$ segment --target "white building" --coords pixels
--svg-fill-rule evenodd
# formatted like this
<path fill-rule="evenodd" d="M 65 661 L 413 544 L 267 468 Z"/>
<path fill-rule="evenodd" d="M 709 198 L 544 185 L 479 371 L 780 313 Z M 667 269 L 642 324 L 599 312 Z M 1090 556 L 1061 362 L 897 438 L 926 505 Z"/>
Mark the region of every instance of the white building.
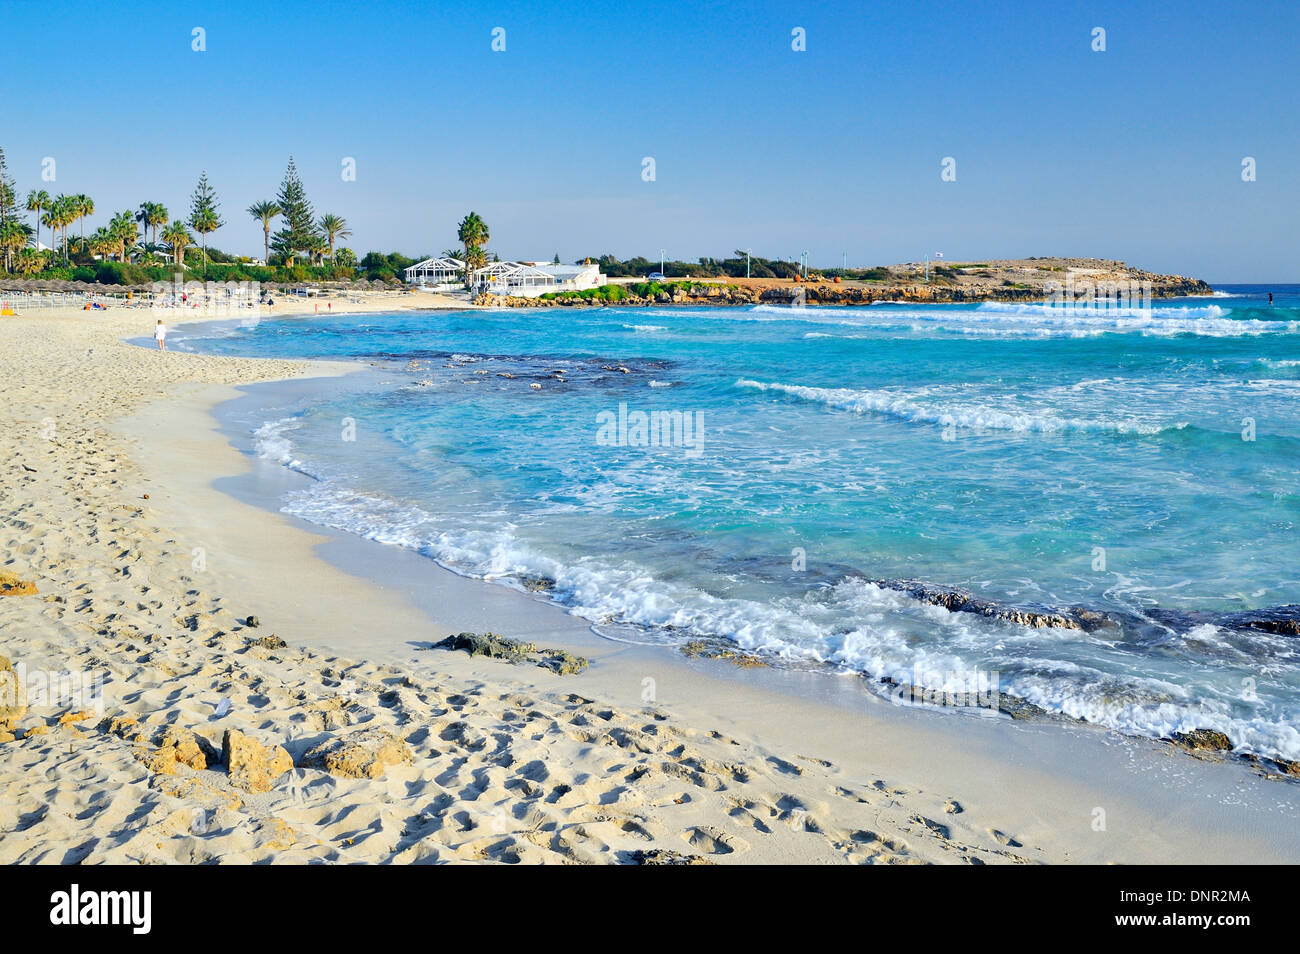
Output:
<path fill-rule="evenodd" d="M 535 297 L 550 292 L 575 291 L 604 286 L 608 277 L 600 273 L 598 265 L 558 265 L 541 262 L 494 262 L 474 271 L 473 277 L 475 289 L 502 296 Z M 424 286 L 436 291 L 450 291 L 463 285 L 464 264 L 461 260 L 449 258 L 434 258 L 425 260 L 405 269 L 405 281 L 409 284 Z"/>
<path fill-rule="evenodd" d="M 455 258 L 440 257 L 423 260 L 404 270 L 406 284 L 430 287 L 435 291 L 446 291 L 453 290 L 461 284 L 464 270 L 464 262 Z"/>

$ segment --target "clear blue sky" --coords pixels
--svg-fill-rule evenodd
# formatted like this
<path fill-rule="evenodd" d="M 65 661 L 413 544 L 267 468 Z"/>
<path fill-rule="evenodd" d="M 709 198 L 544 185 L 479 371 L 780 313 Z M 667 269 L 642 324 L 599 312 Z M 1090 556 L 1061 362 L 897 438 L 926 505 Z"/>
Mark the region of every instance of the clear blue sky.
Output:
<path fill-rule="evenodd" d="M 353 225 L 350 248 L 422 253 L 452 246 L 459 217 L 472 208 L 487 220 L 502 258 L 659 253 L 686 260 L 747 247 L 767 256 L 795 256 L 807 248 L 813 264 L 883 264 L 941 252 L 951 260 L 1062 254 L 1108 257 L 1219 281 L 1299 281 L 1300 141 L 1295 103 L 1300 11 L 1295 3 L 792 3 L 551 3 L 121 2 L 102 4 L 7 0 L 2 16 L 6 63 L 0 139 L 20 189 L 91 194 L 99 211 L 90 224 L 149 199 L 182 213 L 201 169 L 218 190 L 227 224 L 210 238 L 220 249 L 261 254 L 261 228 L 242 211 L 254 200 L 272 197 L 292 152 L 317 211 L 341 214 Z M 957 159 L 957 182 L 941 182 L 940 161 Z M 38 180 L 46 155 L 58 162 L 55 183 Z M 1257 182 L 1241 181 L 1241 160 L 1257 159 Z M 1091 30 L 1106 29 L 1107 52 L 1091 51 Z M 356 182 L 339 176 L 344 156 L 356 158 Z M 806 52 L 791 50 L 792 28 L 806 29 Z M 491 51 L 492 29 L 506 29 L 506 52 Z M 656 182 L 640 178 L 645 155 L 656 159 Z M 206 52 L 191 51 L 194 27 L 206 30 Z"/>

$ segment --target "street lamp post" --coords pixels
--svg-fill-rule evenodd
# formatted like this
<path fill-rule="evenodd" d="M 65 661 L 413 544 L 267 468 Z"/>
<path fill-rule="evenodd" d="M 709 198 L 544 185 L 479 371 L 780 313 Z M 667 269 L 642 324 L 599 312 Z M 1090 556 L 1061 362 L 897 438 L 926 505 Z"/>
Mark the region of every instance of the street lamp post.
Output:
<path fill-rule="evenodd" d="M 661 265 L 660 274 L 666 278 L 665 269 L 665 260 L 666 250 L 661 249 Z"/>
<path fill-rule="evenodd" d="M 746 254 L 746 278 L 749 279 L 750 277 L 750 261 L 751 249 L 748 248 L 745 250 Z"/>

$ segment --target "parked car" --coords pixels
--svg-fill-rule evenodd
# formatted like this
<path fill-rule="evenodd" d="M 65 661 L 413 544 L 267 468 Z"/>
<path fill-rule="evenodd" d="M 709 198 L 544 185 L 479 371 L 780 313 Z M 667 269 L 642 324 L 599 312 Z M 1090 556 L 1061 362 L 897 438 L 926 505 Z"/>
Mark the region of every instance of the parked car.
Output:
<path fill-rule="evenodd" d="M 655 271 L 646 276 L 646 281 L 657 282 L 666 280 L 666 276 L 660 272 Z"/>

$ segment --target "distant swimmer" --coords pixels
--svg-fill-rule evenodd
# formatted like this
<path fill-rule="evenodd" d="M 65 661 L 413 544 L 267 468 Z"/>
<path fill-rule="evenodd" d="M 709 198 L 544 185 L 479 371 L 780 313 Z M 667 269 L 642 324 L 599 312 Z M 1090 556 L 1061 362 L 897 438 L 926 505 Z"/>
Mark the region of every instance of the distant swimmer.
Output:
<path fill-rule="evenodd" d="M 1274 303 L 1273 300 L 1273 294 L 1271 291 L 1268 295 L 1268 302 L 1271 307 Z"/>

